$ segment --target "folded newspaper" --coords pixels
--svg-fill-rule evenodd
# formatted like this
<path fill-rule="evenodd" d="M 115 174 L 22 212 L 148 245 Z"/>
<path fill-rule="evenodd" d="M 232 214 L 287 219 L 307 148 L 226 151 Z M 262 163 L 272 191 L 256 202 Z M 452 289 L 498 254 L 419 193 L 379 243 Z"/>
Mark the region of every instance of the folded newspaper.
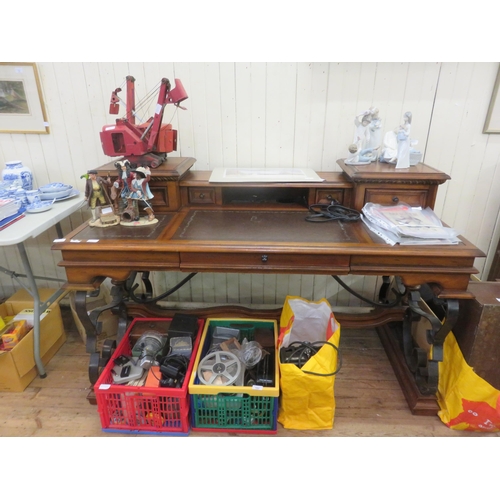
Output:
<path fill-rule="evenodd" d="M 452 228 L 444 227 L 440 220 L 430 208 L 413 207 L 403 203 L 387 206 L 367 202 L 362 209 L 361 219 L 370 230 L 392 245 L 398 244 L 403 245 L 450 245 L 459 243 L 458 232 Z"/>

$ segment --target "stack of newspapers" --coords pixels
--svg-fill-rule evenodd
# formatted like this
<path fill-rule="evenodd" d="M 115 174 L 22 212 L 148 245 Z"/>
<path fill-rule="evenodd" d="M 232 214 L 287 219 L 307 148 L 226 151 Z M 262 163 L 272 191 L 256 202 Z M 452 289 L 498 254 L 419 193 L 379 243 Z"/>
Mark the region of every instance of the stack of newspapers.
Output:
<path fill-rule="evenodd" d="M 450 245 L 459 243 L 457 230 L 444 226 L 433 210 L 428 207 L 424 209 L 420 207 L 415 207 L 402 203 L 395 205 L 387 206 L 371 203 L 366 203 L 362 210 L 361 218 L 364 223 L 371 231 L 379 236 L 387 243 L 391 245 Z"/>

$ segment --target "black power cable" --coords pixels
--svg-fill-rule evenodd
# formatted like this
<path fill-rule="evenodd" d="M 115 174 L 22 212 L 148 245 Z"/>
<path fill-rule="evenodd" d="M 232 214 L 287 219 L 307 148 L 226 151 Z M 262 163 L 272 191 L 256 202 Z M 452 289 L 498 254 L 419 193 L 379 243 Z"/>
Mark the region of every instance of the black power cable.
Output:
<path fill-rule="evenodd" d="M 327 222 L 336 220 L 346 222 L 354 222 L 360 220 L 360 212 L 350 208 L 341 205 L 335 199 L 329 204 L 313 204 L 309 206 L 309 215 L 306 216 L 305 220 L 309 222 Z"/>
<path fill-rule="evenodd" d="M 324 341 L 306 342 L 294 341 L 288 347 L 280 349 L 280 359 L 281 363 L 294 363 L 301 370 L 305 363 L 323 347 L 323 345 L 330 345 L 333 349 L 337 351 L 338 358 L 337 359 L 337 367 L 334 372 L 325 374 L 302 370 L 304 373 L 317 376 L 334 376 L 339 372 L 342 366 L 342 358 L 341 353 L 337 346 L 329 342 Z"/>
<path fill-rule="evenodd" d="M 401 301 L 404 295 L 399 293 L 397 290 L 393 289 L 396 295 L 396 299 L 392 302 L 387 304 L 371 301 L 371 300 L 364 297 L 359 294 L 352 289 L 346 284 L 336 275 L 331 275 L 343 288 L 356 297 L 361 300 L 369 304 L 377 307 L 388 308 L 394 307 L 398 305 Z"/>
<path fill-rule="evenodd" d="M 189 365 L 189 360 L 187 357 L 180 355 L 169 355 L 162 358 L 160 362 L 160 372 L 162 376 L 160 383 L 160 387 L 175 387 L 179 388 L 182 387 Z"/>
<path fill-rule="evenodd" d="M 156 297 L 145 299 L 141 299 L 133 293 L 136 288 L 140 285 L 137 284 L 129 289 L 126 289 L 126 291 L 130 297 L 134 302 L 143 304 L 146 303 L 151 303 L 156 302 L 165 298 L 170 295 L 176 291 L 193 278 L 197 273 L 190 273 L 187 277 L 182 280 L 176 285 L 162 294 Z"/>

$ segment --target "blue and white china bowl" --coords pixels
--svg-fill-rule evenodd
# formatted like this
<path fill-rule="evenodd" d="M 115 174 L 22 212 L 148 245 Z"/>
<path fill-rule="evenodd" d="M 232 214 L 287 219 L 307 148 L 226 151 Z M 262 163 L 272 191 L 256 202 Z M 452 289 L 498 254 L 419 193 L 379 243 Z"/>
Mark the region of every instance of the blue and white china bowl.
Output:
<path fill-rule="evenodd" d="M 57 183 L 51 183 L 43 186 L 38 189 L 43 193 L 58 193 L 62 192 L 67 191 L 69 190 L 68 195 L 71 190 L 72 190 L 72 186 L 71 185 L 67 185 L 63 183 L 59 183 L 55 182 Z M 63 196 L 58 196 L 61 197 Z"/>

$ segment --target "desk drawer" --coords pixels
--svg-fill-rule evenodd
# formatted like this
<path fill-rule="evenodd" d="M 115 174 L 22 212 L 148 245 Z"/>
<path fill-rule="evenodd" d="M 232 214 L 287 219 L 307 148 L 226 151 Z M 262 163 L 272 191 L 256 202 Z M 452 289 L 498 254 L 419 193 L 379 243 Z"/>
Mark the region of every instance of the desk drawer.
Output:
<path fill-rule="evenodd" d="M 181 253 L 180 260 L 180 266 L 182 271 L 186 270 L 235 272 L 256 271 L 286 272 L 292 274 L 305 274 L 309 273 L 324 274 L 347 274 L 349 267 L 349 255 L 341 255 L 293 254 L 282 254 L 262 252 L 240 253 Z"/>
<path fill-rule="evenodd" d="M 316 189 L 316 196 L 315 203 L 320 204 L 330 204 L 334 200 L 338 202 L 339 204 L 344 205 L 344 189 Z"/>
<path fill-rule="evenodd" d="M 405 203 L 411 206 L 419 206 L 423 207 L 427 206 L 427 201 L 428 189 L 385 189 L 375 188 L 373 189 L 366 189 L 365 196 L 365 203 L 371 202 L 383 205 L 395 205 L 399 203 Z"/>
<path fill-rule="evenodd" d="M 203 205 L 210 204 L 215 204 L 216 197 L 215 188 L 189 187 L 188 190 L 188 199 L 190 204 L 194 204 L 198 205 L 203 204 Z"/>

